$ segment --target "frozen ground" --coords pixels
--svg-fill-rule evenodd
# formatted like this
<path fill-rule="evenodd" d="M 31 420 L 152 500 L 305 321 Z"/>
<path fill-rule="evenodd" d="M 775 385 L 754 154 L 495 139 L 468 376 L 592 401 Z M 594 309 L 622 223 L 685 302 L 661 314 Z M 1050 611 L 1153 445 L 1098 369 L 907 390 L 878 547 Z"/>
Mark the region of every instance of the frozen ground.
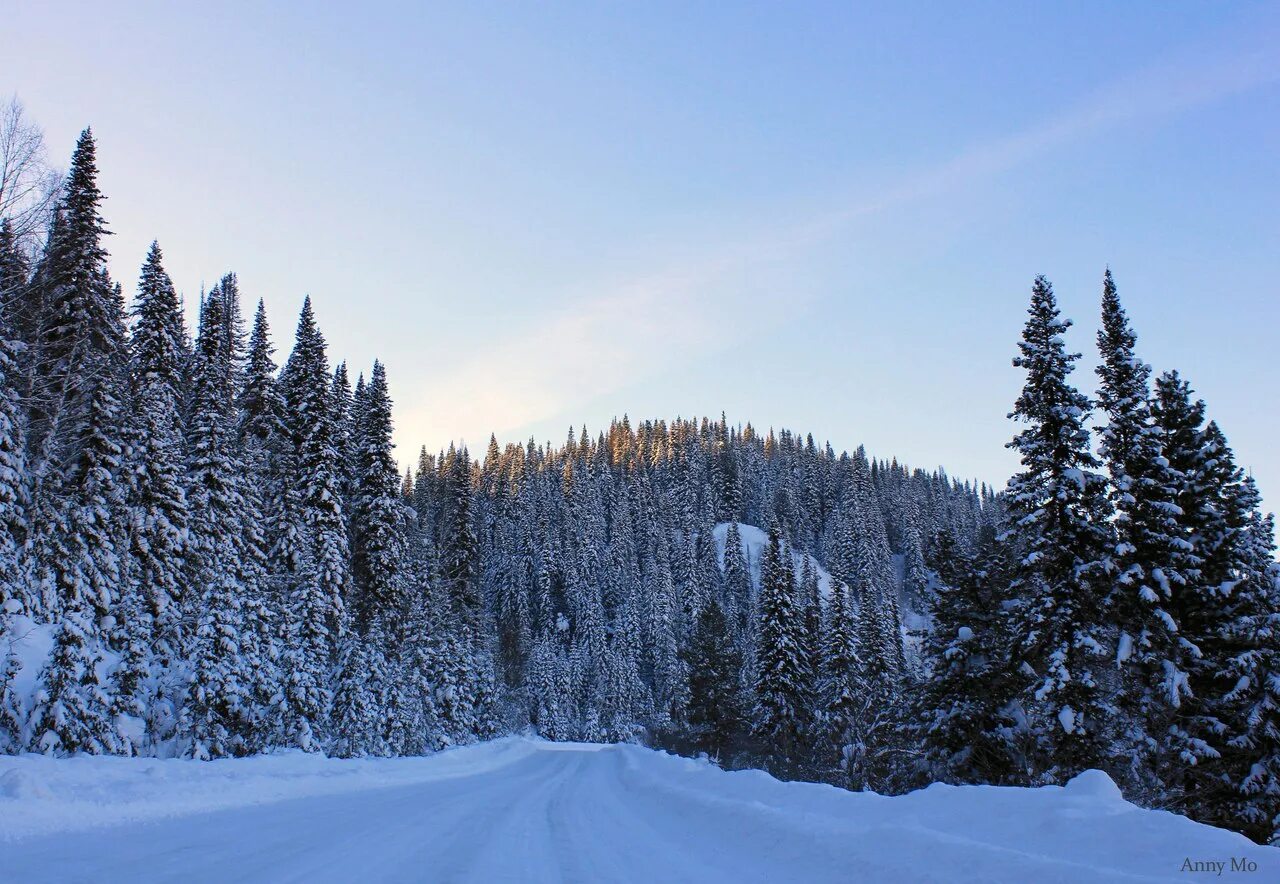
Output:
<path fill-rule="evenodd" d="M 1226 862 L 1222 877 L 1231 878 L 1231 858 L 1258 864 L 1246 880 L 1280 880 L 1280 850 L 1259 847 L 1238 835 L 1125 804 L 1105 775 L 1088 773 L 1062 788 L 935 787 L 894 799 L 810 784 L 781 783 L 759 772 L 734 772 L 636 747 L 546 743 L 511 738 L 419 759 L 344 761 L 294 754 L 207 763 L 152 759 L 0 757 L 0 880 L 7 882 L 395 881 L 536 882 L 831 882 L 1006 881 L 1011 882 L 1188 881 L 1183 862 Z"/>

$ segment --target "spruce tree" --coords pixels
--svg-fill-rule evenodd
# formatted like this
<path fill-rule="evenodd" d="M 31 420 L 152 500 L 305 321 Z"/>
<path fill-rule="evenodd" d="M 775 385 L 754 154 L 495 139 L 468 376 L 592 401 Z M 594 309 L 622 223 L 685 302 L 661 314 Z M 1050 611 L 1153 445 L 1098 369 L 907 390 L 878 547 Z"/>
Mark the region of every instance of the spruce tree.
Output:
<path fill-rule="evenodd" d="M 869 714 L 877 700 L 862 677 L 864 668 L 851 627 L 852 613 L 848 586 L 842 581 L 835 581 L 825 613 L 822 649 L 822 661 L 818 684 L 823 735 L 816 744 L 825 749 L 825 757 L 817 760 L 819 765 L 828 767 L 832 780 L 837 784 L 857 791 L 866 788 L 868 782 L 867 761 Z"/>
<path fill-rule="evenodd" d="M 257 306 L 248 345 L 244 383 L 238 394 L 238 409 L 240 417 L 239 439 L 248 450 L 260 450 L 263 458 L 278 445 L 287 430 L 284 424 L 284 406 L 275 376 L 277 367 L 273 359 L 274 352 L 264 302 L 260 300 Z M 259 465 L 259 469 L 267 469 L 266 463 Z"/>
<path fill-rule="evenodd" d="M 25 420 L 19 387 L 18 344 L 11 336 L 11 327 L 0 316 L 0 616 L 34 613 L 36 600 L 31 594 L 26 547 L 30 540 L 29 507 L 29 485 L 24 436 Z M 4 632 L 0 631 L 0 642 L 4 642 Z"/>
<path fill-rule="evenodd" d="M 14 339 L 25 343 L 28 339 L 33 322 L 27 288 L 30 276 L 29 263 L 11 223 L 8 218 L 0 218 L 0 320 L 8 330 L 8 334 Z"/>
<path fill-rule="evenodd" d="M 731 636 L 728 622 L 718 602 L 713 597 L 702 609 L 685 655 L 689 670 L 690 695 L 687 716 L 688 722 L 696 737 L 699 748 L 718 759 L 739 742 L 747 720 L 739 679 L 742 662 Z"/>
<path fill-rule="evenodd" d="M 178 405 L 184 395 L 183 378 L 186 359 L 186 338 L 177 295 L 162 265 L 160 246 L 153 242 L 142 271 L 133 316 L 131 376 L 134 394 L 129 430 L 131 446 L 129 487 L 131 575 L 146 602 L 144 613 L 157 629 L 158 650 L 163 665 L 171 665 L 184 655 L 183 614 L 191 605 L 184 573 L 189 513 L 183 483 L 183 452 Z"/>
<path fill-rule="evenodd" d="M 810 680 L 810 660 L 805 651 L 805 614 L 796 592 L 794 568 L 790 552 L 782 538 L 780 526 L 775 522 L 770 528 L 768 545 L 763 556 L 760 592 L 756 686 L 755 732 L 771 770 L 785 775 L 796 771 L 801 760 L 804 738 L 809 724 L 806 713 L 810 702 L 804 691 Z"/>
<path fill-rule="evenodd" d="M 1213 766 L 1219 768 L 1223 794 L 1217 816 L 1227 825 L 1262 843 L 1280 843 L 1280 568 L 1275 559 L 1275 519 L 1261 512 L 1261 498 L 1251 476 L 1227 491 L 1225 507 L 1232 528 L 1233 584 L 1222 600 L 1222 621 L 1213 649 L 1216 715 L 1225 727 L 1220 758 Z"/>
<path fill-rule="evenodd" d="M 361 416 L 356 439 L 358 473 L 355 480 L 353 525 L 355 537 L 352 566 L 357 599 L 356 618 L 362 633 L 376 617 L 394 644 L 402 638 L 408 613 L 406 574 L 408 513 L 400 498 L 398 468 L 393 455 L 391 401 L 388 390 L 385 367 L 375 361 L 370 381 L 362 399 Z"/>
<path fill-rule="evenodd" d="M 341 461 L 325 341 L 317 327 L 309 296 L 302 307 L 293 350 L 281 378 L 292 446 L 286 492 L 297 515 L 288 521 L 298 533 L 294 551 L 291 609 L 292 633 L 290 637 L 285 690 L 287 739 L 307 751 L 319 750 L 323 740 L 330 701 L 327 673 L 342 635 L 348 578 L 348 549 L 345 518 L 341 503 Z"/>
<path fill-rule="evenodd" d="M 82 752 L 95 755 L 115 753 L 119 748 L 111 711 L 111 700 L 102 681 L 101 670 L 103 660 L 96 627 L 84 605 L 66 607 L 60 614 L 52 655 L 42 669 L 31 715 L 30 749 L 48 755 L 70 755 Z"/>
<path fill-rule="evenodd" d="M 1174 600 L 1188 586 L 1184 571 L 1195 568 L 1178 527 L 1179 508 L 1176 502 L 1178 477 L 1162 454 L 1159 430 L 1150 413 L 1150 368 L 1139 360 L 1134 351 L 1135 339 L 1109 270 L 1104 275 L 1101 328 L 1097 334 L 1100 354 L 1098 403 L 1109 421 L 1100 434 L 1100 451 L 1109 470 L 1117 536 L 1112 589 L 1106 605 L 1119 630 L 1117 662 L 1123 669 L 1122 700 L 1126 713 L 1126 740 L 1133 754 L 1128 782 L 1133 788 L 1153 790 L 1150 767 L 1162 751 L 1161 738 L 1190 689 L 1184 649 L 1171 611 Z"/>
<path fill-rule="evenodd" d="M 199 759 L 251 752 L 266 739 L 264 701 L 275 693 L 274 650 L 271 637 L 270 613 L 265 594 L 265 561 L 259 529 L 260 509 L 252 489 L 245 484 L 245 468 L 235 444 L 235 376 L 229 365 L 232 356 L 225 330 L 225 300 L 214 292 L 204 303 L 192 370 L 191 418 L 188 439 L 188 497 L 192 523 L 189 556 L 190 585 L 201 589 L 199 608 L 190 613 L 192 681 L 180 723 L 183 752 Z"/>
<path fill-rule="evenodd" d="M 1175 372 L 1167 372 L 1157 378 L 1150 408 L 1160 436 L 1161 454 L 1175 480 L 1179 545 L 1188 559 L 1184 574 L 1187 584 L 1171 601 L 1171 614 L 1179 629 L 1179 642 L 1186 651 L 1192 698 L 1182 703 L 1168 735 L 1168 755 L 1176 754 L 1176 761 L 1170 760 L 1161 776 L 1176 806 L 1190 812 L 1199 793 L 1209 790 L 1202 777 L 1212 777 L 1210 760 L 1219 756 L 1218 744 L 1222 726 L 1213 713 L 1213 667 L 1209 655 L 1221 621 L 1219 583 L 1222 575 L 1212 575 L 1206 561 L 1211 549 L 1210 539 L 1226 536 L 1226 517 L 1218 503 L 1219 479 L 1206 474 L 1205 402 L 1193 399 L 1190 385 Z"/>
<path fill-rule="evenodd" d="M 147 751 L 154 736 L 148 726 L 156 699 L 152 691 L 153 665 L 153 622 L 141 598 L 141 589 L 137 584 L 125 587 L 118 609 L 115 642 L 121 657 L 110 678 L 110 706 L 117 752 L 128 755 L 140 755 Z"/>
<path fill-rule="evenodd" d="M 1087 420 L 1090 401 L 1067 380 L 1078 355 L 1067 353 L 1063 336 L 1072 323 L 1060 318 L 1051 284 L 1042 276 L 1036 278 L 1016 366 L 1026 370 L 1026 381 L 1010 417 L 1027 425 L 1008 445 L 1019 453 L 1023 469 L 1011 479 L 1007 493 L 1012 537 L 1021 556 L 1009 592 L 1017 601 L 1014 652 L 1028 681 L 1021 702 L 1040 747 L 1032 765 L 1039 774 L 1054 781 L 1105 763 L 1116 722 L 1106 678 L 1106 658 L 1114 654 L 1115 635 L 1104 606 L 1113 550 L 1105 479 L 1094 471 L 1099 464 L 1090 450 Z"/>
<path fill-rule="evenodd" d="M 163 266 L 163 255 L 158 243 L 152 242 L 141 270 L 137 295 L 131 314 L 133 321 L 131 340 L 134 382 L 158 382 L 164 385 L 175 403 L 182 400 L 184 367 L 190 356 L 187 334 L 183 323 L 181 302 L 170 278 Z"/>
<path fill-rule="evenodd" d="M 94 403 L 101 390 L 119 379 L 127 359 L 122 311 L 119 294 L 108 275 L 103 237 L 109 232 L 98 210 L 103 198 L 97 186 L 96 146 L 88 128 L 78 140 L 57 212 L 57 219 L 32 282 L 43 302 L 32 362 L 34 382 L 30 398 L 30 448 L 41 484 L 55 483 L 78 457 L 92 431 Z"/>
<path fill-rule="evenodd" d="M 723 584 L 725 588 L 725 600 L 726 614 L 732 614 L 735 634 L 741 636 L 748 627 L 752 606 L 750 579 L 739 527 L 737 522 L 730 522 L 726 530 L 724 553 Z"/>
<path fill-rule="evenodd" d="M 335 677 L 336 685 L 333 702 L 333 741 L 330 752 L 334 755 L 345 758 L 361 757 L 378 754 L 379 732 L 381 721 L 381 710 L 371 685 L 372 666 L 367 639 L 353 628 L 346 633 L 340 644 Z"/>
<path fill-rule="evenodd" d="M 26 723 L 25 700 L 14 683 L 20 669 L 21 664 L 11 642 L 13 615 L 0 607 L 0 754 L 16 754 L 23 749 L 23 729 Z"/>
<path fill-rule="evenodd" d="M 1009 724 L 1001 714 L 1012 686 L 1006 662 L 1008 654 L 1008 621 L 996 590 L 1001 576 L 991 557 L 999 553 L 989 546 L 984 548 L 985 562 L 962 549 L 954 530 L 939 531 L 929 552 L 934 578 L 925 599 L 932 624 L 921 642 L 926 671 L 916 699 L 919 734 L 932 777 L 948 783 L 1010 783 L 1014 760 L 1006 735 Z"/>

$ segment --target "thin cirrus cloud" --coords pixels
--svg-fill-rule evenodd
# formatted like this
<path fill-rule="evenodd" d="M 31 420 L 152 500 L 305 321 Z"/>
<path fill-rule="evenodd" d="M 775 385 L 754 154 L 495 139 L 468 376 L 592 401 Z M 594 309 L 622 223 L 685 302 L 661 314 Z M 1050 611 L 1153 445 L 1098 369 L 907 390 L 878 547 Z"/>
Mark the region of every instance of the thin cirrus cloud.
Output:
<path fill-rule="evenodd" d="M 400 435 L 410 440 L 460 438 L 476 443 L 495 431 L 503 439 L 521 438 L 536 423 L 570 415 L 572 408 L 669 369 L 695 348 L 701 356 L 752 339 L 778 322 L 777 312 L 764 309 L 769 270 L 838 237 L 853 220 L 888 212 L 905 204 L 942 196 L 966 184 L 1003 173 L 1057 147 L 1123 124 L 1176 115 L 1280 80 L 1280 53 L 1274 52 L 1275 29 L 1263 27 L 1235 40 L 1197 48 L 1162 64 L 1112 81 L 1088 99 L 1024 130 L 983 143 L 941 163 L 910 173 L 877 193 L 843 200 L 843 205 L 784 227 L 771 226 L 724 244 L 706 258 L 612 288 L 608 293 L 582 300 L 496 340 L 435 377 L 403 403 Z M 812 292 L 790 290 L 785 319 L 801 315 L 815 299 Z M 731 302 L 735 307 L 734 335 L 713 334 Z"/>
<path fill-rule="evenodd" d="M 693 297 L 701 290 L 715 283 L 724 262 L 709 262 L 623 286 L 607 296 L 590 299 L 499 340 L 431 379 L 412 401 L 402 403 L 401 433 L 411 439 L 446 438 L 460 432 L 462 441 L 475 442 L 493 432 L 507 438 L 538 421 L 561 414 L 614 389 L 629 380 L 650 376 L 661 360 L 682 349 L 703 343 L 715 317 L 715 299 Z M 679 322 L 671 322 L 672 310 L 680 304 Z"/>

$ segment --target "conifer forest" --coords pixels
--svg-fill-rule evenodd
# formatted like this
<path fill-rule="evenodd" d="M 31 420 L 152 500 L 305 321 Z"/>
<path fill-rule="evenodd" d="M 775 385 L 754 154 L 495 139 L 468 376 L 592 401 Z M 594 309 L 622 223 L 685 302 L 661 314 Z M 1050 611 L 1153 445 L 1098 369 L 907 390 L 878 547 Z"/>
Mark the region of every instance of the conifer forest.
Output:
<path fill-rule="evenodd" d="M 109 276 L 110 239 L 93 133 L 84 130 L 44 213 L 0 220 L 0 752 L 214 759 L 290 748 L 342 757 L 422 755 L 507 734 L 535 733 L 551 741 L 628 742 L 857 791 L 899 794 L 933 784 L 1062 785 L 1088 769 L 1106 771 L 1130 801 L 1241 832 L 1261 844 L 1280 837 L 1280 584 L 1273 518 L 1190 377 L 1148 365 L 1116 278 L 1099 266 L 1097 341 L 1074 334 L 1046 277 L 1031 279 L 1021 340 L 1008 342 L 1021 389 L 1007 417 L 1020 468 L 1004 488 L 911 467 L 882 452 L 715 415 L 660 419 L 621 414 L 606 427 L 572 428 L 562 442 L 490 439 L 486 450 L 395 451 L 388 365 L 349 366 L 326 346 L 323 320 L 304 299 L 291 339 L 270 329 L 258 294 L 230 272 L 200 296 L 198 327 L 189 330 L 159 243 L 151 246 L 134 281 Z M 1097 395 L 1085 395 L 1075 366 L 1083 347 L 1097 347 Z M 17 652 L 19 638 L 47 636 L 37 659 Z"/>

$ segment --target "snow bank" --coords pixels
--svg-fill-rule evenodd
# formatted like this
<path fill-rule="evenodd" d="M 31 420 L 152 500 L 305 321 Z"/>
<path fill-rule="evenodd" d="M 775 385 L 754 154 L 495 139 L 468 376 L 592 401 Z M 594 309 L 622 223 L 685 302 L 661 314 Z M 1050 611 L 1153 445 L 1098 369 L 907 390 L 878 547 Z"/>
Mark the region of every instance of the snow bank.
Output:
<path fill-rule="evenodd" d="M 652 809 L 687 801 L 718 806 L 738 819 L 744 841 L 759 838 L 794 856 L 795 880 L 829 880 L 816 871 L 823 854 L 840 853 L 850 880 L 898 882 L 934 881 L 1057 882 L 1181 880 L 1181 867 L 1186 858 L 1223 860 L 1229 870 L 1232 857 L 1257 862 L 1258 880 L 1280 880 L 1280 849 L 1260 846 L 1236 833 L 1207 826 L 1168 812 L 1142 809 L 1125 801 L 1115 783 L 1103 771 L 1086 771 L 1065 785 L 1034 788 L 935 785 L 903 796 L 852 793 L 826 785 L 781 782 L 760 771 L 723 772 L 709 764 L 626 746 L 631 790 L 663 796 Z"/>
<path fill-rule="evenodd" d="M 208 760 L 76 756 L 71 758 L 53 758 L 30 753 L 18 756 L 0 756 L 0 841 L 211 812 L 220 810 L 345 792 L 421 783 L 432 780 L 472 776 L 507 765 L 536 751 L 536 742 L 512 737 L 473 747 L 448 750 L 427 758 L 361 759 L 331 759 L 297 750 L 239 759 Z"/>
<path fill-rule="evenodd" d="M 558 744 L 510 738 L 415 759 L 331 760 L 297 753 L 209 763 L 108 758 L 0 757 L 0 878 L 27 882 L 82 880 L 178 881 L 552 881 L 847 882 L 1016 882 L 1179 881 L 1184 862 L 1257 863 L 1250 880 L 1280 880 L 1280 850 L 1254 845 L 1242 836 L 1127 803 L 1107 775 L 1091 770 L 1063 786 L 1031 789 L 938 785 L 901 797 L 851 793 L 825 785 L 781 782 L 758 771 L 724 772 L 710 764 L 637 747 Z"/>

